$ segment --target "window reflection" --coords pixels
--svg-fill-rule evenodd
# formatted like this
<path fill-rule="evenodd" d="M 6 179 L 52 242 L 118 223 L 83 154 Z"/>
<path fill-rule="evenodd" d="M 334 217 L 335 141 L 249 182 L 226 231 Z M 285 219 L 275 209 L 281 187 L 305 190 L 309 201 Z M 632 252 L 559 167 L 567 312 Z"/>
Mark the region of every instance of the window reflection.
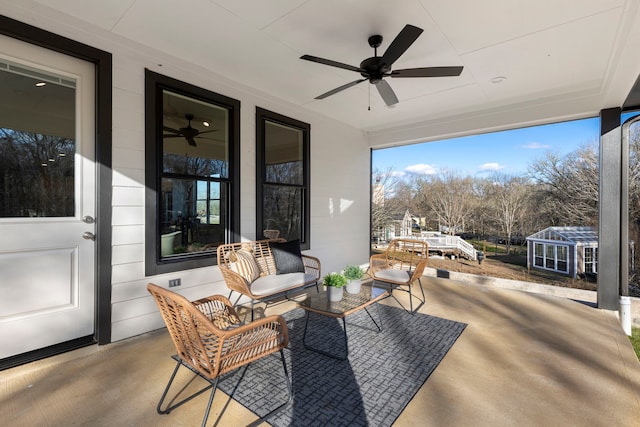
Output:
<path fill-rule="evenodd" d="M 309 161 L 308 153 L 310 128 L 308 124 L 258 108 L 257 113 L 258 141 L 259 145 L 257 165 L 259 182 L 258 191 L 258 210 L 257 214 L 259 235 L 264 235 L 266 230 L 276 230 L 279 236 L 288 240 L 299 239 L 304 249 L 309 247 L 308 236 L 309 215 L 308 211 L 309 199 L 308 191 Z"/>
<path fill-rule="evenodd" d="M 0 217 L 70 217 L 75 215 L 75 204 L 74 157 L 76 149 L 75 132 L 75 80 L 2 59 L 0 74 Z"/>
<path fill-rule="evenodd" d="M 159 202 L 161 257 L 166 258 L 175 257 L 187 253 L 214 251 L 218 245 L 225 242 L 225 233 L 228 226 L 226 217 L 227 205 L 229 165 L 228 146 L 228 109 L 193 98 L 188 97 L 163 89 L 162 157 L 161 198 Z"/>

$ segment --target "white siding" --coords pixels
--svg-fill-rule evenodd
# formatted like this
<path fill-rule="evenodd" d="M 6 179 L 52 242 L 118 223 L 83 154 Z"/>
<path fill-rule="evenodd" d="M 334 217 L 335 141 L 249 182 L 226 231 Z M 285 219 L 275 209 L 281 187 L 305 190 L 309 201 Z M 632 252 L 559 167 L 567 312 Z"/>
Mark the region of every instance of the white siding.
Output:
<path fill-rule="evenodd" d="M 311 249 L 307 252 L 321 259 L 323 273 L 339 270 L 349 263 L 361 264 L 368 262 L 369 218 L 369 152 L 366 135 L 359 131 L 241 85 L 230 80 L 233 76 L 224 77 L 181 59 L 166 56 L 163 52 L 154 51 L 75 21 L 73 28 L 57 15 L 40 15 L 14 4 L 2 12 L 6 15 L 106 51 L 113 55 L 113 175 L 112 341 L 116 341 L 161 327 L 162 323 L 156 308 L 145 287 L 149 281 L 166 286 L 170 278 L 182 278 L 180 292 L 193 299 L 214 293 L 229 294 L 216 266 L 151 277 L 144 277 L 144 167 L 145 163 L 144 118 L 144 68 L 241 100 L 241 232 L 243 239 L 255 239 L 255 110 L 257 106 L 309 123 L 311 127 Z"/>

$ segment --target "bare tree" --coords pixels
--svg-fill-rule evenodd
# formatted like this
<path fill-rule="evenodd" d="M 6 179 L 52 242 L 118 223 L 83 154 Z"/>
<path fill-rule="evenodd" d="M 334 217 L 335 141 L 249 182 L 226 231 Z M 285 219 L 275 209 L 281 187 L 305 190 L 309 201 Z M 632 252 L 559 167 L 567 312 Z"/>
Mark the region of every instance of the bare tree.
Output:
<path fill-rule="evenodd" d="M 493 191 L 493 180 L 488 178 L 479 178 L 473 180 L 473 190 L 475 203 L 473 212 L 470 219 L 472 226 L 471 233 L 483 236 L 494 233 L 493 208 L 493 204 L 491 199 Z"/>
<path fill-rule="evenodd" d="M 75 143 L 72 139 L 9 129 L 0 128 L 0 189 L 2 196 L 0 200 L 0 216 L 5 217 L 39 216 L 56 217 L 74 215 L 74 163 Z"/>
<path fill-rule="evenodd" d="M 399 181 L 397 176 L 391 168 L 384 171 L 377 169 L 373 171 L 372 178 L 372 236 L 381 239 L 385 239 L 384 230 L 391 225 L 400 208 L 399 206 L 402 199 L 397 197 L 397 193 Z"/>
<path fill-rule="evenodd" d="M 423 186 L 422 191 L 430 191 L 429 199 L 432 211 L 437 218 L 441 226 L 445 227 L 448 234 L 454 234 L 458 231 L 463 229 L 465 224 L 472 214 L 474 206 L 474 197 L 473 180 L 469 177 L 461 177 L 450 171 L 446 171 L 438 175 L 432 176 L 427 184 Z"/>
<path fill-rule="evenodd" d="M 563 157 L 549 151 L 545 157 L 534 162 L 530 166 L 530 174 L 537 184 L 538 198 L 544 200 L 544 205 L 547 209 L 546 213 L 553 224 L 560 225 L 585 225 L 596 226 L 598 215 L 598 193 L 599 173 L 597 144 L 593 142 L 585 145 Z"/>
<path fill-rule="evenodd" d="M 509 254 L 514 232 L 519 222 L 522 221 L 523 214 L 527 206 L 527 202 L 531 193 L 531 187 L 525 178 L 505 175 L 495 175 L 493 178 L 491 196 L 493 203 L 492 215 L 495 222 L 500 228 L 506 239 L 507 254 Z"/>

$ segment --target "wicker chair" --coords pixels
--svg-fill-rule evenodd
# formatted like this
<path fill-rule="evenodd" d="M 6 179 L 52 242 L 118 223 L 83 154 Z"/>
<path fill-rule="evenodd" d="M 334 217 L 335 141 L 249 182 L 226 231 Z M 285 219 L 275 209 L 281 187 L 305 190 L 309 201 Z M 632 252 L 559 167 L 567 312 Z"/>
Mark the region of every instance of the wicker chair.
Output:
<path fill-rule="evenodd" d="M 288 329 L 282 316 L 269 316 L 244 325 L 236 324 L 224 330 L 219 327 L 226 327 L 239 321 L 235 311 L 226 297 L 217 295 L 191 302 L 180 295 L 153 284 L 148 284 L 147 289 L 154 297 L 178 353 L 171 357 L 178 362 L 157 406 L 158 414 L 166 414 L 209 389 L 212 389 L 201 426 L 206 424 L 220 376 L 268 355 L 279 351 L 283 366 L 290 398 L 286 402 L 255 422 L 256 426 L 282 409 L 292 400 L 292 391 L 283 352 L 288 343 Z M 165 409 L 161 408 L 180 366 L 184 366 L 208 382 L 208 386 L 174 404 L 169 404 Z"/>
<path fill-rule="evenodd" d="M 370 262 L 369 273 L 374 281 L 386 283 L 391 289 L 391 294 L 402 307 L 406 308 L 393 294 L 393 290 L 397 290 L 404 291 L 409 293 L 410 307 L 408 312 L 413 313 L 421 308 L 425 301 L 425 296 L 421 281 L 422 276 L 427 263 L 428 253 L 428 244 L 424 241 L 408 239 L 393 239 L 384 254 L 375 254 L 370 257 Z M 412 291 L 412 284 L 418 280 L 418 286 L 422 294 L 422 298 L 416 295 Z M 420 303 L 414 310 L 413 303 L 414 296 Z"/>

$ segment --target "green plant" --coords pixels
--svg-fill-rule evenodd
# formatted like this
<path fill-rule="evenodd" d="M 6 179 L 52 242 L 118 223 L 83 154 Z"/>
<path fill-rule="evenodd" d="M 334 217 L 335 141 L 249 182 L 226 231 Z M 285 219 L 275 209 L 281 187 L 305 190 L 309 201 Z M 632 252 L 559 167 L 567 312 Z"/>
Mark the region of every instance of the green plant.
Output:
<path fill-rule="evenodd" d="M 323 276 L 323 286 L 330 286 L 340 288 L 347 284 L 347 278 L 343 274 L 339 273 L 331 273 Z"/>
<path fill-rule="evenodd" d="M 354 280 L 361 279 L 363 275 L 363 271 L 359 266 L 353 265 L 348 265 L 344 268 L 343 272 L 343 275 L 349 280 Z"/>

